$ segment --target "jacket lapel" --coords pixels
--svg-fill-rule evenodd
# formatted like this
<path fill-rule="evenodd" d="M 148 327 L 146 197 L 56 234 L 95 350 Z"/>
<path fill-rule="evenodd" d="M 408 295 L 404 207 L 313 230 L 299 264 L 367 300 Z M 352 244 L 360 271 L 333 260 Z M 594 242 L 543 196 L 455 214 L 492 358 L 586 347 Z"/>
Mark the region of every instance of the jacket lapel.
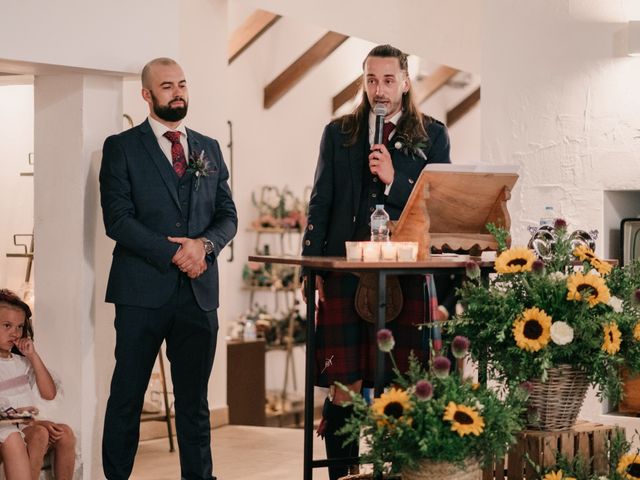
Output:
<path fill-rule="evenodd" d="M 354 206 L 353 215 L 357 215 L 360 200 L 363 181 L 363 176 L 364 162 L 366 162 L 365 152 L 366 152 L 365 135 L 361 135 L 357 142 L 353 146 L 348 147 L 347 151 L 351 173 L 352 185 L 352 205 Z"/>
<path fill-rule="evenodd" d="M 188 143 L 187 162 L 193 156 L 199 155 L 200 152 L 203 151 L 203 147 L 197 136 L 195 132 L 187 128 L 187 139 Z M 190 202 L 190 218 L 194 218 L 192 216 L 198 196 L 192 187 Z M 188 172 L 185 174 L 195 178 L 190 178 L 190 185 L 197 180 L 191 172 Z M 201 177 L 200 182 L 204 181 Z"/>
<path fill-rule="evenodd" d="M 147 120 L 140 125 L 141 138 L 144 146 L 157 168 L 177 207 L 180 208 L 180 202 L 178 197 L 176 177 L 166 157 L 162 151 L 152 130 Z"/>

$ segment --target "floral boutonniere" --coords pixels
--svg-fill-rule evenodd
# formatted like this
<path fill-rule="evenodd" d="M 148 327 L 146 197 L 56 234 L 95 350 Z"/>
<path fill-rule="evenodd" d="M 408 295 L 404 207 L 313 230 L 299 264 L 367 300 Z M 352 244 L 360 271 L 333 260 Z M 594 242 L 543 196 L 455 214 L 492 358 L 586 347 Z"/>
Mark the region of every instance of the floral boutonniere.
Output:
<path fill-rule="evenodd" d="M 200 153 L 192 152 L 189 158 L 187 172 L 191 172 L 195 177 L 195 190 L 198 190 L 201 177 L 205 177 L 211 174 L 213 171 L 210 167 L 210 163 L 203 149 Z"/>
<path fill-rule="evenodd" d="M 414 143 L 403 137 L 399 136 L 394 143 L 394 148 L 399 151 L 402 151 L 405 155 L 410 156 L 413 158 L 418 157 L 424 160 L 428 159 L 427 158 L 423 150 L 427 145 L 427 144 L 422 141 L 418 141 Z"/>

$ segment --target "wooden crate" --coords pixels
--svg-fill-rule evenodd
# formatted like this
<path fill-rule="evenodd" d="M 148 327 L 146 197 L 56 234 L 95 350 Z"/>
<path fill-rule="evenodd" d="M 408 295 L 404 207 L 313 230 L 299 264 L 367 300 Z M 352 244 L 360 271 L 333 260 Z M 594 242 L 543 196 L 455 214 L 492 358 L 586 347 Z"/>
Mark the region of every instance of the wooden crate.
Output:
<path fill-rule="evenodd" d="M 572 460 L 578 453 L 582 458 L 591 462 L 591 471 L 604 476 L 608 473 L 607 453 L 608 441 L 618 427 L 585 422 L 579 422 L 571 429 L 562 431 L 550 432 L 535 430 L 526 430 L 517 435 L 517 444 L 513 445 L 505 459 L 495 463 L 493 467 L 483 470 L 483 480 L 509 480 L 538 479 L 537 475 L 525 456 L 527 453 L 533 462 L 543 467 L 553 466 L 556 462 L 556 455 L 558 451 Z"/>

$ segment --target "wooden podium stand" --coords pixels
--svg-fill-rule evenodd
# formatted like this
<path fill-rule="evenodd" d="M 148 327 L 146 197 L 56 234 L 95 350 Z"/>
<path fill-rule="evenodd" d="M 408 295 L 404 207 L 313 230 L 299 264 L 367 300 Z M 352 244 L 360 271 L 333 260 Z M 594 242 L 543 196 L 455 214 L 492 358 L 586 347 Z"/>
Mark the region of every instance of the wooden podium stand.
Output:
<path fill-rule="evenodd" d="M 486 224 L 491 223 L 509 230 L 511 222 L 506 205 L 518 177 L 514 167 L 462 166 L 447 164 L 431 164 L 426 167 L 421 174 L 398 221 L 391 224 L 392 241 L 418 241 L 418 260 L 425 260 L 429 257 L 431 247 L 470 251 L 473 247 L 482 250 L 497 250 L 497 245 L 494 238 L 486 229 Z"/>

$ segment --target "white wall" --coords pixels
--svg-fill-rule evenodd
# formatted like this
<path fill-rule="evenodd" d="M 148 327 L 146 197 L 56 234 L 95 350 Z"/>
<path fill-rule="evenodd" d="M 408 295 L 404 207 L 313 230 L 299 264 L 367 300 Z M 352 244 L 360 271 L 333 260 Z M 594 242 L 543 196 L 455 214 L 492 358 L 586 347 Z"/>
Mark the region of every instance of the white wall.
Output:
<path fill-rule="evenodd" d="M 178 37 L 180 30 L 174 26 L 179 16 L 179 2 L 175 0 L 155 0 L 151 3 L 144 0 L 112 0 L 108 2 L 71 0 L 57 0 L 53 2 L 33 0 L 8 0 L 3 2 L 0 20 L 0 64 L 15 61 L 22 62 L 13 67 L 30 71 L 52 65 L 118 72 L 135 72 L 140 70 L 142 59 L 163 56 L 176 56 L 179 46 Z"/>
<path fill-rule="evenodd" d="M 0 224 L 0 288 L 9 288 L 17 292 L 23 285 L 28 260 L 20 258 L 7 258 L 6 253 L 23 253 L 22 249 L 13 246 L 13 234 L 30 234 L 33 230 L 33 177 L 20 176 L 21 172 L 33 172 L 33 167 L 28 164 L 28 154 L 33 151 L 33 91 L 32 78 L 0 77 L 0 103 L 2 110 L 0 117 L 0 157 L 2 168 L 2 175 L 0 175 L 0 191 L 3 199 L 0 203 L 0 216 L 3 220 Z M 22 238 L 21 243 L 28 243 L 29 239 Z M 8 82 L 17 83 L 12 85 Z"/>

